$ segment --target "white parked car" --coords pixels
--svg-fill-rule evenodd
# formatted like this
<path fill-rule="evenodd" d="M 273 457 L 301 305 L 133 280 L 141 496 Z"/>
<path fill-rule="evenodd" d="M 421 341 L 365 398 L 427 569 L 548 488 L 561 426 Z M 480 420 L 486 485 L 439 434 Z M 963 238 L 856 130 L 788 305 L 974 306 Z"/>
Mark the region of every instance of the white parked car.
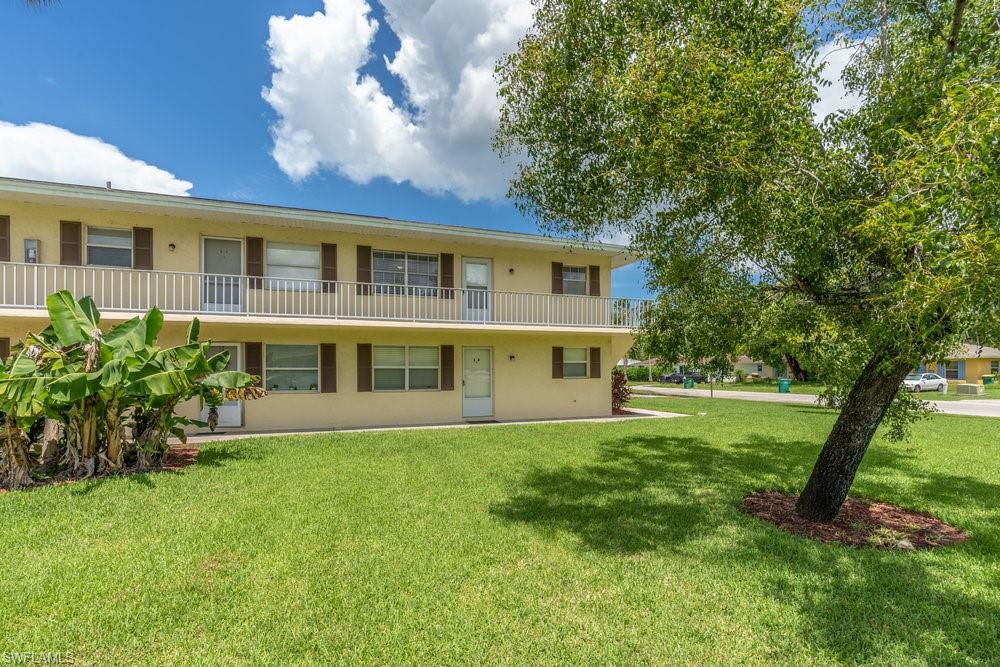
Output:
<path fill-rule="evenodd" d="M 947 379 L 935 373 L 911 373 L 904 378 L 903 382 L 903 386 L 907 389 L 914 392 L 931 391 L 946 391 L 948 382 Z"/>

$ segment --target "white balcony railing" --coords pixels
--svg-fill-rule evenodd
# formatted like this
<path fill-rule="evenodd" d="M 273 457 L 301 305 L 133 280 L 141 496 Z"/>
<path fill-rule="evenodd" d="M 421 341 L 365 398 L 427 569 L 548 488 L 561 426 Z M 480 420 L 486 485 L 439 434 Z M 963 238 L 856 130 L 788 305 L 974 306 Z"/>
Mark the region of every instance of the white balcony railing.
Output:
<path fill-rule="evenodd" d="M 382 284 L 335 281 L 290 280 L 264 277 L 13 263 L 0 263 L 0 307 L 45 308 L 47 294 L 66 289 L 79 298 L 89 294 L 102 311 L 144 312 L 154 305 L 164 312 L 198 315 L 217 314 L 346 320 L 374 320 L 638 329 L 651 303 L 644 300 L 530 293 L 459 288 L 424 288 Z"/>

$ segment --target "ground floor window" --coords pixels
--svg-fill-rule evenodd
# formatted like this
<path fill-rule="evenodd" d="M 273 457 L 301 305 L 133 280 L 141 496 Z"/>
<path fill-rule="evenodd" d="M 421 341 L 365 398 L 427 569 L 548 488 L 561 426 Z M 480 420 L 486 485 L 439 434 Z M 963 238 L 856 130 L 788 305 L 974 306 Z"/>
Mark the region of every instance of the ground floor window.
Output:
<path fill-rule="evenodd" d="M 315 392 L 319 390 L 319 347 L 315 345 L 277 345 L 267 344 L 266 348 L 265 369 L 265 385 L 268 391 L 284 392 L 301 391 L 310 391 Z"/>
<path fill-rule="evenodd" d="M 440 349 L 435 346 L 373 346 L 373 388 L 377 391 L 434 390 L 439 388 Z"/>
<path fill-rule="evenodd" d="M 991 367 L 990 365 L 991 373 L 995 375 L 1000 374 L 1000 360 L 995 361 L 991 361 Z"/>
<path fill-rule="evenodd" d="M 941 365 L 944 377 L 950 380 L 959 380 L 959 364 L 955 362 L 947 362 Z"/>
<path fill-rule="evenodd" d="M 587 378 L 588 374 L 587 370 L 588 354 L 587 348 L 564 348 L 563 355 L 563 378 Z"/>

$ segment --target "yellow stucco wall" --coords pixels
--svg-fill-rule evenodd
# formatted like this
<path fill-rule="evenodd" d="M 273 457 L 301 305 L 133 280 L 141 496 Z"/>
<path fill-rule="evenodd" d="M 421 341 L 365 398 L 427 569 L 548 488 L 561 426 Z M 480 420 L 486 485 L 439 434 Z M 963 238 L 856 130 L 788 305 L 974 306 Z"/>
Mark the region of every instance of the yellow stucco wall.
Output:
<path fill-rule="evenodd" d="M 597 265 L 601 267 L 601 295 L 610 296 L 610 257 L 581 252 L 539 251 L 480 243 L 451 243 L 393 236 L 370 235 L 260 224 L 227 222 L 194 218 L 144 214 L 91 208 L 33 204 L 0 200 L 0 215 L 9 215 L 11 219 L 11 255 L 13 261 L 23 261 L 24 238 L 33 238 L 41 241 L 40 264 L 59 264 L 59 220 L 81 221 L 85 246 L 87 226 L 124 228 L 149 227 L 153 229 L 154 269 L 165 271 L 201 272 L 201 237 L 206 236 L 230 238 L 261 237 L 265 240 L 307 244 L 336 243 L 338 247 L 338 278 L 343 281 L 356 281 L 356 245 L 369 245 L 375 249 L 431 253 L 454 253 L 456 287 L 461 287 L 461 261 L 463 257 L 493 259 L 493 290 L 547 293 L 551 290 L 551 262 L 557 261 L 572 265 Z M 169 244 L 175 244 L 175 250 L 169 250 Z"/>
<path fill-rule="evenodd" d="M 1000 361 L 1000 359 L 984 358 L 970 358 L 961 360 L 965 365 L 965 378 L 962 382 L 973 383 L 982 383 L 982 376 L 987 375 L 992 375 L 991 368 L 994 362 Z M 931 362 L 925 365 L 929 372 L 937 372 L 938 364 Z"/>
<path fill-rule="evenodd" d="M 356 327 L 202 323 L 202 339 L 217 342 L 248 342 L 310 344 L 337 343 L 337 393 L 329 394 L 311 392 L 275 393 L 244 405 L 244 430 L 262 431 L 462 422 L 462 348 L 475 346 L 493 349 L 494 418 L 500 420 L 602 416 L 610 415 L 611 369 L 632 343 L 628 335 L 559 334 L 546 333 L 431 331 L 414 329 L 368 330 Z M 357 346 L 360 342 L 378 345 L 455 345 L 455 391 L 357 392 Z M 560 379 L 551 378 L 551 347 L 601 347 L 602 372 L 600 378 Z M 16 343 L 30 330 L 38 330 L 46 325 L 43 319 L 5 318 L 0 319 L 0 335 Z M 177 321 L 166 324 L 160 340 L 162 345 L 180 344 L 184 340 L 186 325 Z M 187 405 L 182 413 L 196 417 L 197 406 Z"/>
<path fill-rule="evenodd" d="M 203 316 L 202 338 L 222 342 L 338 344 L 338 393 L 329 394 L 302 392 L 273 394 L 244 406 L 244 423 L 247 431 L 461 422 L 462 418 L 462 347 L 481 346 L 493 349 L 494 418 L 502 420 L 610 415 L 610 371 L 632 344 L 628 332 L 498 331 L 489 327 L 447 330 L 407 323 L 394 327 L 367 327 L 359 322 L 288 321 L 268 324 L 261 318 L 248 318 L 234 323 Z M 338 279 L 356 281 L 356 246 L 365 245 L 377 249 L 455 255 L 455 287 L 462 286 L 462 258 L 490 258 L 493 265 L 493 290 L 547 294 L 551 292 L 551 263 L 601 267 L 601 296 L 611 295 L 611 257 L 577 250 L 528 249 L 475 240 L 440 241 L 378 233 L 366 234 L 271 224 L 229 222 L 177 215 L 158 215 L 88 207 L 50 205 L 0 199 L 0 214 L 11 217 L 11 260 L 23 261 L 24 238 L 40 239 L 40 264 L 59 264 L 59 221 L 80 221 L 86 247 L 87 227 L 152 227 L 154 271 L 202 272 L 201 239 L 206 236 L 240 239 L 259 236 L 268 241 L 308 244 L 337 243 Z M 397 345 L 455 345 L 455 391 L 357 393 L 356 352 L 358 343 Z M 100 296 L 105 308 L 144 308 L 154 303 L 175 311 L 200 309 L 199 283 L 191 281 L 189 298 L 176 295 L 175 283 L 150 284 L 144 272 L 137 272 L 125 284 L 87 283 L 75 291 Z M 322 316 L 346 310 L 338 300 L 361 300 L 353 289 L 339 289 L 332 293 L 310 292 L 290 293 L 289 302 L 264 309 L 249 300 L 272 298 L 268 289 L 249 289 L 244 297 L 255 312 L 281 313 L 283 308 L 299 313 Z M 601 379 L 551 379 L 551 347 L 601 347 L 603 372 Z M 30 330 L 38 330 L 47 325 L 43 311 L 29 318 L 0 310 L 0 335 L 16 343 Z M 14 272 L 3 275 L 4 304 L 40 303 L 36 297 L 24 296 L 25 280 Z M 432 315 L 460 308 L 461 299 L 407 298 L 410 304 L 420 302 Z M 160 344 L 170 345 L 182 342 L 187 325 L 169 315 Z M 65 280 L 86 279 L 83 271 L 52 270 L 39 273 L 40 281 L 51 286 L 57 273 Z M 394 307 L 400 298 L 383 296 L 379 302 Z M 492 307 L 502 311 L 505 302 L 497 297 Z M 364 317 L 390 314 L 371 310 Z M 194 415 L 195 406 L 185 406 L 185 413 Z"/>

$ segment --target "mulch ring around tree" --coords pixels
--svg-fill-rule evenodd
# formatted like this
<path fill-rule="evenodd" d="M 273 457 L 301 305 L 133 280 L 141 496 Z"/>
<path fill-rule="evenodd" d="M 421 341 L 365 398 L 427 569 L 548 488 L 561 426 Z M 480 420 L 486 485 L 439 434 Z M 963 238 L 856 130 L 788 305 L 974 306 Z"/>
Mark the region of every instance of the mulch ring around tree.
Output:
<path fill-rule="evenodd" d="M 194 464 L 198 458 L 198 446 L 180 445 L 172 445 L 169 449 L 162 462 L 161 470 L 175 471 Z"/>
<path fill-rule="evenodd" d="M 849 497 L 832 523 L 818 523 L 800 517 L 795 511 L 797 496 L 774 491 L 757 491 L 744 498 L 742 507 L 745 512 L 775 525 L 791 533 L 823 542 L 835 542 L 859 548 L 902 549 L 929 549 L 967 540 L 968 534 L 927 514 L 898 507 L 889 503 L 871 502 Z"/>
<path fill-rule="evenodd" d="M 59 475 L 35 480 L 32 484 L 21 489 L 31 489 L 54 484 L 67 484 L 116 476 L 124 476 L 167 471 L 176 472 L 197 462 L 199 448 L 194 446 L 176 444 L 171 445 L 160 466 L 152 469 L 140 470 L 133 466 L 111 473 L 99 473 L 91 477 L 84 477 L 67 473 L 63 473 Z M 11 490 L 0 483 L 0 495 Z"/>

